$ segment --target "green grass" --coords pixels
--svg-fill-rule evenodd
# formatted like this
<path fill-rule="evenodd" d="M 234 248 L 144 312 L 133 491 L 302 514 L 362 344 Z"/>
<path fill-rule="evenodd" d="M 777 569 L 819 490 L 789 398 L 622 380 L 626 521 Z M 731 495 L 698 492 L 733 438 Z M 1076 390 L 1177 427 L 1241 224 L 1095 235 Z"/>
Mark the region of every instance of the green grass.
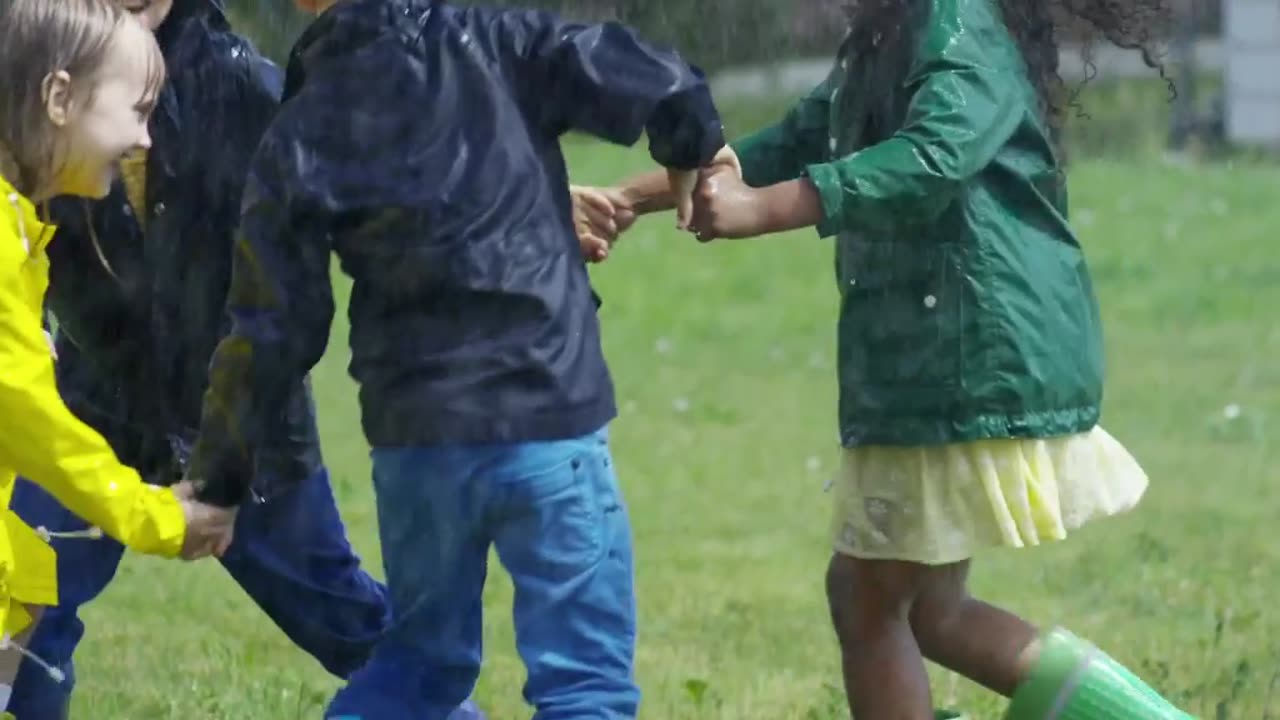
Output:
<path fill-rule="evenodd" d="M 1274 166 L 1175 167 L 1158 163 L 1081 161 L 1073 169 L 1073 211 L 1100 289 L 1108 333 L 1109 379 L 1105 423 L 1144 463 L 1154 482 L 1139 511 L 1086 529 L 1067 542 L 1038 550 L 994 553 L 976 563 L 977 593 L 1042 623 L 1060 623 L 1093 638 L 1202 718 L 1254 720 L 1280 713 L 1280 546 L 1270 528 L 1280 514 L 1279 447 L 1268 440 L 1280 418 L 1280 259 L 1274 244 L 1280 216 Z M 833 367 L 834 293 L 830 243 L 805 234 L 703 247 L 676 234 L 668 217 L 645 220 L 594 276 L 605 301 L 601 316 L 622 412 L 612 436 L 636 534 L 642 629 L 638 672 L 646 694 L 642 716 L 655 719 L 808 720 L 843 718 L 834 645 L 820 580 L 828 556 L 825 482 L 836 462 Z M 133 556 L 105 595 L 87 609 L 75 707 L 79 718 L 315 719 L 337 684 L 270 625 L 213 562 L 186 567 Z M 353 542 L 380 575 L 366 451 L 346 364 L 346 328 L 340 325 L 316 377 L 326 448 Z M 519 694 L 524 675 L 513 651 L 508 580 L 495 572 L 488 589 L 487 660 L 477 695 L 496 720 L 529 717 Z M 645 166 L 643 153 L 576 143 L 571 152 L 575 181 L 604 182 Z M 968 683 L 938 671 L 935 694 L 983 718 L 997 718 L 1002 704 Z"/>

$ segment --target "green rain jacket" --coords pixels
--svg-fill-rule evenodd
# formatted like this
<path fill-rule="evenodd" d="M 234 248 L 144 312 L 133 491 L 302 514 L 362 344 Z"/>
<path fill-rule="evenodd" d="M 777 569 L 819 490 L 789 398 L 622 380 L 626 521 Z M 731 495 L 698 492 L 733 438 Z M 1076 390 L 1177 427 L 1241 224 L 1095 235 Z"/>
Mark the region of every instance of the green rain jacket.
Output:
<path fill-rule="evenodd" d="M 796 105 L 780 123 L 735 143 L 748 184 L 759 187 L 807 176 L 820 192 L 824 215 L 819 234 L 837 237 L 835 266 L 841 299 L 838 329 L 839 421 L 843 445 L 934 445 L 990 438 L 1061 436 L 1086 431 L 1097 423 L 1102 395 L 1103 347 L 1098 306 L 1084 256 L 1068 225 L 1065 182 L 1022 57 L 993 0 L 919 0 L 926 5 L 913 41 L 916 52 L 902 62 L 904 81 L 886 92 L 869 92 L 875 73 L 895 71 L 875 53 L 860 58 L 848 42 L 827 80 Z"/>

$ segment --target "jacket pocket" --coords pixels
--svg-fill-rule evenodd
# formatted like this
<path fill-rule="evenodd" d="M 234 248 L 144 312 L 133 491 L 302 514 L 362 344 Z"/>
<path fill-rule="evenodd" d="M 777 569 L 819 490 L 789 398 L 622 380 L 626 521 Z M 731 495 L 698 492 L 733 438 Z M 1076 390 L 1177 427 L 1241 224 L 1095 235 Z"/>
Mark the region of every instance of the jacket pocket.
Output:
<path fill-rule="evenodd" d="M 843 377 L 873 388 L 949 389 L 961 386 L 963 371 L 963 320 L 961 247 L 954 243 L 869 242 L 857 237 L 841 237 L 838 264 L 842 298 L 839 333 L 840 362 Z"/>

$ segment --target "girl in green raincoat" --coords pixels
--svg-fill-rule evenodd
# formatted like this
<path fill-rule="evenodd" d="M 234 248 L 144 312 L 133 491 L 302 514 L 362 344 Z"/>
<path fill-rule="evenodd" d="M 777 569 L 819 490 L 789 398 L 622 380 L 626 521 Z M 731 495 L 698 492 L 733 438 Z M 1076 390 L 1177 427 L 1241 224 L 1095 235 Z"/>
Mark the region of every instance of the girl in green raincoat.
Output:
<path fill-rule="evenodd" d="M 837 238 L 835 270 L 841 296 L 838 330 L 839 413 L 844 465 L 836 483 L 832 557 L 826 581 L 851 710 L 858 720 L 933 718 L 925 657 L 1010 698 L 1010 720 L 1159 720 L 1189 717 L 1101 651 L 1061 629 L 1045 630 L 971 597 L 966 583 L 972 557 L 986 548 L 1031 546 L 1062 538 L 1086 522 L 1132 509 L 1144 494 L 1148 479 L 1131 455 L 1098 425 L 1103 385 L 1103 347 L 1098 307 L 1082 250 L 1070 228 L 1058 135 L 1070 101 L 1057 70 L 1056 21 L 1066 18 L 1122 46 L 1141 50 L 1151 66 L 1160 67 L 1149 50 L 1167 14 L 1163 0 L 859 0 L 850 4 L 851 30 L 827 79 L 776 124 L 734 144 L 741 167 L 705 172 L 692 209 L 682 209 L 680 222 L 704 241 L 765 235 L 810 226 Z M 636 214 L 672 207 L 665 178 L 658 174 L 577 198 L 589 242 L 610 242 Z"/>

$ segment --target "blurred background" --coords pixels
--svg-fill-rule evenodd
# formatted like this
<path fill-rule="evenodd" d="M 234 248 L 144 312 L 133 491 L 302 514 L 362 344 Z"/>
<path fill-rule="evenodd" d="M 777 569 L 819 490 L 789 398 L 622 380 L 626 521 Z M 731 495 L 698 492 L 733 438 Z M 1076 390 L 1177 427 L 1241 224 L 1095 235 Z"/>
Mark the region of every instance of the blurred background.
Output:
<path fill-rule="evenodd" d="M 1090 123 L 1072 123 L 1072 154 L 1118 155 L 1173 150 L 1215 155 L 1280 149 L 1280 0 L 1174 0 L 1177 10 L 1165 59 L 1169 78 L 1176 83 L 1176 95 L 1144 66 L 1139 55 L 1109 47 L 1094 47 L 1086 64 L 1086 49 L 1068 39 L 1063 50 L 1062 73 L 1070 80 L 1094 77 L 1082 99 Z M 845 27 L 840 0 L 682 0 L 496 0 L 493 4 L 549 8 L 580 19 L 617 19 L 635 26 L 646 35 L 679 48 L 715 78 L 717 95 L 729 118 L 749 129 L 822 79 Z M 307 19 L 295 10 L 290 0 L 229 0 L 241 28 L 269 54 L 282 61 Z"/>

